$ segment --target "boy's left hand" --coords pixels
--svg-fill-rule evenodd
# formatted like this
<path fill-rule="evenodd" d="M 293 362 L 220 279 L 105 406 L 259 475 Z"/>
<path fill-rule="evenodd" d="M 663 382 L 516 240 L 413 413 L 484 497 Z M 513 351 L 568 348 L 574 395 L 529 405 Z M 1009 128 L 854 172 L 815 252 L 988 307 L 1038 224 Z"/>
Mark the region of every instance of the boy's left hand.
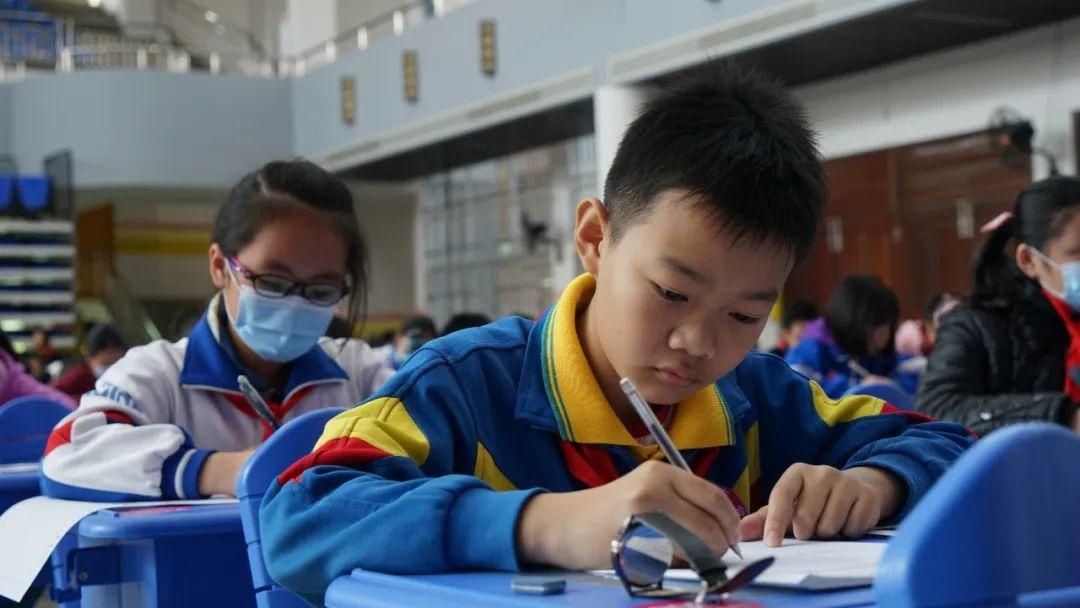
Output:
<path fill-rule="evenodd" d="M 746 540 L 764 539 L 767 546 L 778 546 L 789 529 L 799 539 L 832 538 L 840 534 L 849 538 L 858 538 L 894 513 L 905 499 L 906 489 L 902 481 L 891 473 L 873 467 L 858 467 L 842 471 L 832 467 L 797 463 L 788 468 L 775 485 L 770 495 L 768 505 L 743 518 L 740 525 L 741 539 Z"/>

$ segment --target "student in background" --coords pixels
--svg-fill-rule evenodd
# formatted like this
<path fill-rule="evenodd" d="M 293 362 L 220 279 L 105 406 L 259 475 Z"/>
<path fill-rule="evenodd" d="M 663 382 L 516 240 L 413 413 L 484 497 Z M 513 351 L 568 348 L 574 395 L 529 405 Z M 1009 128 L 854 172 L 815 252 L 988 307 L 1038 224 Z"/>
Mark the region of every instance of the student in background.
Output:
<path fill-rule="evenodd" d="M 74 400 L 68 395 L 33 378 L 18 360 L 10 341 L 4 332 L 0 331 L 0 405 L 17 398 L 31 395 L 49 398 L 72 408 L 76 405 Z"/>
<path fill-rule="evenodd" d="M 444 327 L 441 335 L 445 336 L 461 330 L 485 325 L 491 322 L 491 318 L 482 313 L 468 312 L 454 314 Z"/>
<path fill-rule="evenodd" d="M 819 318 L 820 314 L 814 304 L 804 299 L 795 299 L 786 309 L 782 316 L 781 329 L 778 344 L 769 352 L 782 358 L 793 348 L 798 345 L 805 329 L 808 324 Z"/>
<path fill-rule="evenodd" d="M 895 343 L 896 352 L 904 359 L 897 368 L 903 373 L 912 374 L 920 378 L 925 371 L 928 362 L 927 357 L 932 351 L 936 337 L 936 333 L 942 318 L 962 302 L 962 296 L 951 292 L 945 292 L 933 295 L 924 310 L 924 316 L 922 320 L 909 319 L 902 322 L 896 332 Z"/>
<path fill-rule="evenodd" d="M 412 353 L 429 341 L 437 337 L 437 331 L 434 321 L 426 315 L 416 315 L 407 319 L 393 335 L 392 339 L 384 346 L 379 349 L 381 353 L 385 355 L 390 365 L 395 369 L 399 369 Z"/>
<path fill-rule="evenodd" d="M 95 390 L 83 397 L 78 411 L 61 422 L 50 436 L 43 464 L 43 491 L 53 497 L 90 500 L 190 499 L 218 494 L 233 495 L 236 476 L 253 449 L 270 435 L 278 425 L 308 411 L 366 400 L 392 373 L 362 340 L 332 339 L 323 336 L 337 307 L 346 303 L 352 322 L 361 315 L 367 287 L 367 255 L 349 190 L 341 180 L 308 161 L 273 162 L 244 177 L 232 190 L 216 216 L 209 255 L 209 275 L 219 290 L 188 337 L 174 343 L 161 340 L 132 349 L 98 380 Z M 255 408 L 238 390 L 239 374 L 247 376 L 269 407 Z"/>
<path fill-rule="evenodd" d="M 937 332 L 945 316 L 961 305 L 964 301 L 964 296 L 958 293 L 947 291 L 934 295 L 928 303 L 924 311 L 924 330 L 925 340 L 923 354 L 928 355 L 932 351 L 937 339 Z"/>
<path fill-rule="evenodd" d="M 650 102 L 626 132 L 608 174 L 603 202 L 593 197 L 578 203 L 573 237 L 577 253 L 587 273 L 573 280 L 538 324 L 515 316 L 441 338 L 423 346 L 374 398 L 329 422 L 314 452 L 289 468 L 268 491 L 261 507 L 262 543 L 270 575 L 317 605 L 331 580 L 356 568 L 404 574 L 483 569 L 516 570 L 534 565 L 573 569 L 610 568 L 610 543 L 629 514 L 661 510 L 723 555 L 733 539 L 760 539 L 774 547 L 791 528 L 798 538 L 858 536 L 881 521 L 896 521 L 915 503 L 972 440 L 959 425 L 915 420 L 868 396 L 835 402 L 776 357 L 751 351 L 793 265 L 807 254 L 817 229 L 824 198 L 824 176 L 806 118 L 780 85 L 730 71 L 698 76 Z M 622 377 L 632 377 L 696 473 L 664 463 L 619 386 Z"/>
<path fill-rule="evenodd" d="M 895 294 L 877 278 L 869 276 L 850 276 L 842 281 L 828 301 L 824 318 L 811 322 L 804 331 L 800 343 L 788 353 L 786 360 L 795 370 L 820 383 L 830 397 L 840 397 L 853 386 L 868 383 L 896 382 L 911 393 L 916 390 L 917 377 L 897 373 L 899 360 L 893 344 L 899 321 L 899 303 Z"/>
<path fill-rule="evenodd" d="M 76 399 L 88 392 L 92 391 L 98 378 L 127 352 L 127 347 L 117 326 L 104 324 L 94 326 L 87 332 L 82 349 L 84 357 L 63 373 L 53 386 Z"/>
<path fill-rule="evenodd" d="M 43 327 L 39 327 L 34 329 L 31 335 L 31 343 L 24 358 L 24 362 L 29 373 L 38 381 L 46 384 L 50 383 L 57 377 L 62 366 L 61 357 L 51 344 L 49 330 Z"/>
<path fill-rule="evenodd" d="M 969 303 L 945 316 L 917 400 L 917 407 L 930 415 L 959 422 L 983 434 L 1013 423 L 1036 420 L 1057 422 L 1080 432 L 1080 318 L 1080 179 L 1058 175 L 1035 183 L 1020 193 L 1011 213 L 1003 215 L 983 229 L 991 233 L 977 258 L 974 274 L 974 292 Z"/>
<path fill-rule="evenodd" d="M 922 357 L 927 344 L 926 326 L 922 320 L 908 319 L 899 324 L 894 341 L 896 353 L 910 357 Z"/>
<path fill-rule="evenodd" d="M 31 335 L 31 346 L 27 355 L 38 358 L 46 365 L 56 360 L 58 356 L 55 350 L 51 344 L 48 330 L 42 326 L 34 329 Z"/>

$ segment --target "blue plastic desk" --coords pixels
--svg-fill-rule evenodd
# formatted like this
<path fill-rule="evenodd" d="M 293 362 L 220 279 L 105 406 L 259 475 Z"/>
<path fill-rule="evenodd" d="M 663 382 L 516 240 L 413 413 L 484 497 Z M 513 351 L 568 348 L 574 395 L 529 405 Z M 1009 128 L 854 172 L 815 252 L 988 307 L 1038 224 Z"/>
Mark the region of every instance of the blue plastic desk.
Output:
<path fill-rule="evenodd" d="M 480 606 L 523 608 L 553 607 L 572 608 L 621 608 L 658 602 L 654 599 L 631 599 L 618 581 L 580 573 L 562 573 L 568 579 L 566 592 L 558 595 L 540 596 L 513 593 L 509 585 L 515 574 L 490 572 L 415 576 L 398 576 L 355 570 L 352 575 L 335 580 L 328 589 L 325 599 L 328 608 L 384 608 L 395 606 L 437 605 L 443 608 L 473 608 Z M 873 605 L 873 591 L 868 587 L 830 592 L 798 592 L 757 588 L 747 589 L 734 594 L 733 599 L 757 602 L 769 608 L 853 608 Z"/>
<path fill-rule="evenodd" d="M 254 595 L 237 503 L 105 510 L 85 518 L 52 555 L 54 600 L 66 608 L 99 606 L 112 608 L 255 607 Z"/>
<path fill-rule="evenodd" d="M 6 472 L 0 471 L 0 514 L 16 503 L 40 494 L 38 471 Z"/>

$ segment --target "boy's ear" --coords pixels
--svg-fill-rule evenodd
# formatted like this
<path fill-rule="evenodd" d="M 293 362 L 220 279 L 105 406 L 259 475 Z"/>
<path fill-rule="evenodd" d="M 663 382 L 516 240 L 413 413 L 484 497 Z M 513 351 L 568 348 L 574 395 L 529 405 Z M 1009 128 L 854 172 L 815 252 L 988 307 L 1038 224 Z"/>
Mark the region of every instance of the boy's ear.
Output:
<path fill-rule="evenodd" d="M 580 202 L 577 208 L 574 235 L 575 246 L 585 271 L 595 276 L 598 271 L 601 247 L 608 233 L 608 216 L 604 205 L 598 198 L 589 198 Z"/>

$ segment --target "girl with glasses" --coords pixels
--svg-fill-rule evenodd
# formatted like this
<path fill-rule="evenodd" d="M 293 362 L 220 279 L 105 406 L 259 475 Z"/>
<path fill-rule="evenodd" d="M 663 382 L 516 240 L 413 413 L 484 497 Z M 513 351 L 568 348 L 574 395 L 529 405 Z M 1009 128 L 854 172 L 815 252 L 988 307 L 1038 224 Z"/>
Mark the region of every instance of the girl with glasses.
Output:
<path fill-rule="evenodd" d="M 336 309 L 346 313 L 352 325 L 363 317 L 367 283 L 367 254 L 349 190 L 343 181 L 308 161 L 273 162 L 244 177 L 232 190 L 216 216 L 209 253 L 209 274 L 217 290 L 205 313 L 187 337 L 173 343 L 161 340 L 131 350 L 99 379 L 93 391 L 83 397 L 79 409 L 56 427 L 50 439 L 43 464 L 43 490 L 55 497 L 86 500 L 190 499 L 215 495 L 235 495 L 235 478 L 252 451 L 283 423 L 314 409 L 352 405 L 369 397 L 392 373 L 386 362 L 361 340 L 323 337 Z M 244 376 L 258 394 L 245 396 L 237 378 Z"/>

